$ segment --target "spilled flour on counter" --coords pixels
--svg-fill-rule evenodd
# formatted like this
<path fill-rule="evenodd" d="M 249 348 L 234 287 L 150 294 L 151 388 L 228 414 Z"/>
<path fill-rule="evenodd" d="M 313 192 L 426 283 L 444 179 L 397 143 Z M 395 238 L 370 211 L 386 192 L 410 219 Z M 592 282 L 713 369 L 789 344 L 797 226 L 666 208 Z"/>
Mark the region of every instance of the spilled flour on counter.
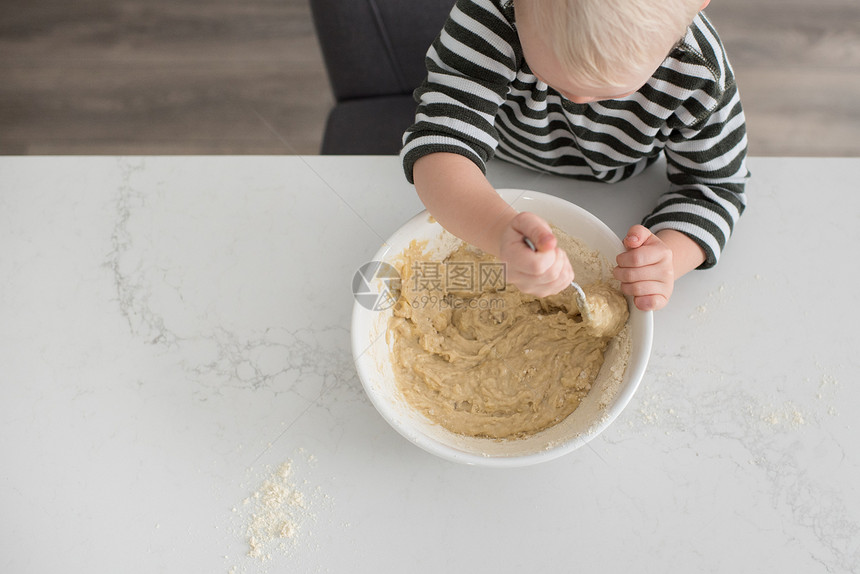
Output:
<path fill-rule="evenodd" d="M 300 545 L 308 546 L 307 550 L 313 551 L 308 525 L 318 519 L 315 511 L 321 504 L 330 503 L 331 498 L 323 494 L 320 487 L 311 488 L 307 479 L 299 480 L 296 475 L 296 463 L 291 459 L 276 466 L 269 465 L 265 467 L 265 474 L 252 493 L 243 500 L 241 505 L 231 508 L 237 520 L 233 529 L 235 534 L 242 537 L 247 545 L 245 565 L 231 566 L 227 574 L 238 574 L 246 572 L 247 563 L 254 563 L 253 571 L 267 571 L 267 567 L 279 557 L 295 558 Z M 314 464 L 317 458 L 306 454 L 302 448 L 297 451 L 304 455 L 303 463 Z"/>
<path fill-rule="evenodd" d="M 254 504 L 247 531 L 247 536 L 249 547 L 248 556 L 264 560 L 270 560 L 273 548 L 285 549 L 284 541 L 295 536 L 299 521 L 299 514 L 307 510 L 304 496 L 291 481 L 291 461 L 281 464 L 271 476 L 267 478 L 253 495 L 245 500 L 243 504 Z"/>
<path fill-rule="evenodd" d="M 810 417 L 803 412 L 800 407 L 791 401 L 786 401 L 781 405 L 767 405 L 758 407 L 758 414 L 761 421 L 769 425 L 776 427 L 787 427 L 792 429 L 796 429 L 806 424 Z M 750 414 L 755 415 L 754 407 L 750 406 Z"/>

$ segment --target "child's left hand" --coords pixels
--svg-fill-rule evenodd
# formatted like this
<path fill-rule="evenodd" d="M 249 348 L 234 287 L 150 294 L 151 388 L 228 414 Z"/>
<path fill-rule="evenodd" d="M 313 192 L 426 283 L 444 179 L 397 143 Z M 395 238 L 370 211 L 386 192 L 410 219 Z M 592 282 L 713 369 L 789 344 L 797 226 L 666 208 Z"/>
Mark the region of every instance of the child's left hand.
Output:
<path fill-rule="evenodd" d="M 633 296 L 636 307 L 644 311 L 662 309 L 668 302 L 673 290 L 675 277 L 672 249 L 656 235 L 642 225 L 633 225 L 623 241 L 626 251 L 616 256 L 617 267 L 613 270 L 614 277 L 620 281 L 622 294 Z"/>

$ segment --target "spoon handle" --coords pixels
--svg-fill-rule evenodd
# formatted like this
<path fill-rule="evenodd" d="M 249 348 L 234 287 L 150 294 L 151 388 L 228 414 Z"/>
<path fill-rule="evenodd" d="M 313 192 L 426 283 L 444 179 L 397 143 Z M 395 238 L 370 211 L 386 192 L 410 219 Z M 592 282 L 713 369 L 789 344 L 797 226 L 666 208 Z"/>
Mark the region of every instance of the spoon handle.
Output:
<path fill-rule="evenodd" d="M 590 319 L 591 313 L 585 294 L 578 282 L 572 281 L 570 285 L 575 291 L 576 293 L 577 304 L 581 313 L 586 320 Z M 524 236 L 523 239 L 524 243 L 533 251 L 537 251 L 536 247 L 529 237 Z"/>

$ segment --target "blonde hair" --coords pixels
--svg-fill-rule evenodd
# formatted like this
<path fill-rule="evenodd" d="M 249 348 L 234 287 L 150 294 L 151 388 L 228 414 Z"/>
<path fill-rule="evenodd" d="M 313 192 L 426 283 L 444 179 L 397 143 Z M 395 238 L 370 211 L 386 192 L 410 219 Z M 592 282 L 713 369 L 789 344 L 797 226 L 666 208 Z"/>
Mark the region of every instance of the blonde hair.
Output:
<path fill-rule="evenodd" d="M 521 0 L 518 5 L 525 3 L 539 32 L 560 63 L 581 81 L 596 85 L 617 86 L 623 85 L 623 77 L 632 73 L 652 73 L 655 63 L 666 57 L 674 45 L 683 38 L 688 27 L 703 5 L 702 0 Z"/>

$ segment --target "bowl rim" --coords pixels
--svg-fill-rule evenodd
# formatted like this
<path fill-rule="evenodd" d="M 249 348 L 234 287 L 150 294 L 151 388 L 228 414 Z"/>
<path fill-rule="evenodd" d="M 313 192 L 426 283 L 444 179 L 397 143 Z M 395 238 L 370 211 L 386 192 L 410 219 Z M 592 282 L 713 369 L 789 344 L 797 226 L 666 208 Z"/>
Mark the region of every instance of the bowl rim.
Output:
<path fill-rule="evenodd" d="M 652 311 L 637 311 L 642 314 L 644 341 L 640 342 L 642 359 L 634 364 L 628 363 L 627 369 L 634 368 L 634 372 L 625 371 L 624 378 L 631 381 L 621 388 L 606 411 L 606 415 L 600 419 L 586 431 L 538 452 L 505 456 L 483 455 L 464 451 L 442 443 L 423 433 L 416 431 L 410 432 L 397 422 L 393 407 L 371 388 L 363 373 L 364 363 L 359 359 L 371 347 L 361 348 L 356 331 L 358 324 L 369 311 L 354 301 L 351 321 L 351 348 L 355 367 L 365 393 L 377 411 L 392 428 L 413 444 L 430 453 L 453 462 L 488 467 L 521 467 L 556 459 L 588 443 L 602 433 L 621 413 L 629 403 L 639 386 L 649 364 L 653 342 L 654 320 Z M 512 206 L 519 201 L 538 200 L 563 209 L 577 211 L 578 215 L 615 237 L 619 248 L 624 249 L 621 241 L 613 231 L 601 220 L 583 208 L 567 200 L 539 191 L 505 188 L 496 189 L 502 198 Z M 429 214 L 425 208 L 400 226 L 382 245 L 374 255 L 372 261 L 383 261 L 393 247 L 388 241 L 404 229 L 428 218 Z M 632 298 L 627 296 L 629 305 L 633 305 Z"/>

